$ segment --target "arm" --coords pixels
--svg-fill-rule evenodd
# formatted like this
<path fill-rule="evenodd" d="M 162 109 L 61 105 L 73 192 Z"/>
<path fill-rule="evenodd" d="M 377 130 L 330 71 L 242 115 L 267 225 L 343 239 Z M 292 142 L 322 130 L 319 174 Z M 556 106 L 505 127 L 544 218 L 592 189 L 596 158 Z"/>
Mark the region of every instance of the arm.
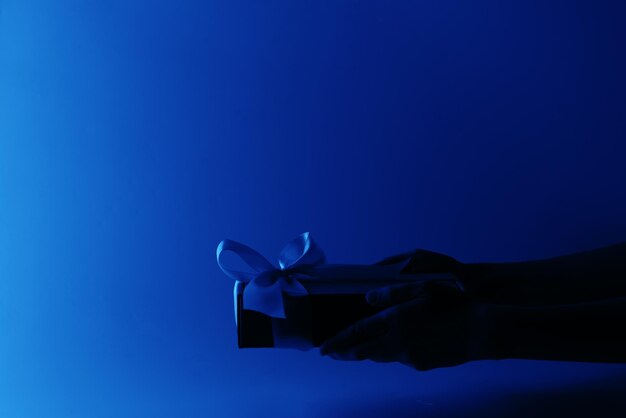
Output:
<path fill-rule="evenodd" d="M 617 363 L 626 363 L 626 297 L 588 303 L 557 306 L 533 307 L 479 304 L 467 299 L 466 294 L 447 284 L 438 289 L 434 287 L 425 292 L 423 287 L 409 284 L 388 287 L 368 292 L 368 300 L 372 305 L 389 307 L 373 316 L 360 321 L 327 341 L 320 348 L 321 354 L 340 360 L 371 360 L 379 362 L 399 362 L 418 370 L 427 370 L 458 365 L 473 360 L 521 359 Z"/>
<path fill-rule="evenodd" d="M 486 331 L 479 359 L 525 359 L 620 363 L 626 362 L 626 298 L 617 298 L 590 303 L 542 307 L 485 306 L 484 310 Z"/>
<path fill-rule="evenodd" d="M 418 250 L 385 259 L 377 264 L 393 263 L 409 258 L 405 271 L 414 273 L 427 272 L 451 272 L 457 275 L 464 286 L 465 292 L 448 283 L 409 284 L 379 289 L 368 293 L 368 300 L 372 305 L 388 307 L 378 314 L 360 321 L 324 343 L 320 353 L 342 360 L 358 360 L 369 359 L 382 362 L 397 361 L 420 370 L 457 365 L 472 360 L 508 358 L 600 362 L 626 362 L 626 338 L 622 335 L 626 329 L 626 243 L 600 249 L 538 261 L 501 263 L 462 264 L 448 256 L 422 250 Z"/>
<path fill-rule="evenodd" d="M 626 242 L 612 246 L 543 260 L 505 263 L 462 263 L 449 256 L 424 250 L 416 250 L 384 259 L 376 264 L 387 264 L 410 259 L 404 271 L 414 273 L 451 272 L 458 276 L 466 289 L 476 301 L 491 304 L 536 305 L 569 304 L 622 296 L 626 296 Z"/>
<path fill-rule="evenodd" d="M 544 260 L 508 263 L 483 263 L 458 265 L 456 271 L 468 291 L 479 301 L 491 303 L 534 305 L 570 304 L 616 297 L 626 296 L 626 242 L 603 248 Z"/>

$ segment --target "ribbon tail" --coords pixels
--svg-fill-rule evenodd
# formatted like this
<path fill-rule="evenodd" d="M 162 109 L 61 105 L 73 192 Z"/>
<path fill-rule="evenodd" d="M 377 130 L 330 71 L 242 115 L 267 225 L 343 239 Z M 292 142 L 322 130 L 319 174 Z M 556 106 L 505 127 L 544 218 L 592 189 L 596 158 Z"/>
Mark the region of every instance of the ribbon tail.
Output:
<path fill-rule="evenodd" d="M 245 309 L 257 311 L 274 318 L 286 318 L 286 314 L 284 304 L 284 294 L 292 296 L 305 296 L 309 293 L 304 286 L 297 280 L 293 278 L 281 277 L 270 282 L 266 282 L 264 277 L 260 275 L 259 279 L 252 280 L 245 288 L 243 294 Z"/>
<path fill-rule="evenodd" d="M 286 318 L 281 284 L 278 280 L 268 285 L 261 284 L 256 280 L 252 280 L 243 290 L 244 309 L 252 310 L 260 312 L 275 318 Z"/>

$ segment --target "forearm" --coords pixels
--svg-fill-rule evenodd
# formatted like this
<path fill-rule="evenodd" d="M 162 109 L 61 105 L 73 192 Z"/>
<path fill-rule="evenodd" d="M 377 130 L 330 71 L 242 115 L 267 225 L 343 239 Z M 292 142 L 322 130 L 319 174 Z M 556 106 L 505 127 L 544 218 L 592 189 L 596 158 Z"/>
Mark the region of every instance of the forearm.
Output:
<path fill-rule="evenodd" d="M 626 296 L 626 243 L 605 248 L 548 259 L 535 261 L 506 263 L 487 263 L 465 264 L 457 271 L 468 291 L 480 302 L 525 305 L 549 305 L 577 303 L 615 297 Z"/>
<path fill-rule="evenodd" d="M 549 307 L 521 307 L 497 305 L 486 305 L 483 325 L 485 330 L 481 354 L 483 359 L 524 359 L 622 363 L 626 362 L 626 298 L 617 298 L 599 302 Z"/>

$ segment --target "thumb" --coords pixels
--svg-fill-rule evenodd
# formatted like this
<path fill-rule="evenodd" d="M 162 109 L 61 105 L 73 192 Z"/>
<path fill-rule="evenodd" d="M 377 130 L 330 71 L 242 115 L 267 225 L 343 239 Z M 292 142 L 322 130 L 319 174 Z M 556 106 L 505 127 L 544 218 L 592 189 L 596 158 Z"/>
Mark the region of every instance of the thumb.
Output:
<path fill-rule="evenodd" d="M 387 257 L 373 264 L 378 265 L 386 265 L 395 264 L 408 259 L 413 255 L 413 254 L 412 250 L 411 252 L 407 252 Z"/>
<path fill-rule="evenodd" d="M 407 284 L 402 284 L 385 287 L 369 291 L 366 295 L 366 299 L 369 304 L 373 306 L 385 307 L 400 304 L 422 296 L 424 291 L 424 283 L 405 283 Z"/>

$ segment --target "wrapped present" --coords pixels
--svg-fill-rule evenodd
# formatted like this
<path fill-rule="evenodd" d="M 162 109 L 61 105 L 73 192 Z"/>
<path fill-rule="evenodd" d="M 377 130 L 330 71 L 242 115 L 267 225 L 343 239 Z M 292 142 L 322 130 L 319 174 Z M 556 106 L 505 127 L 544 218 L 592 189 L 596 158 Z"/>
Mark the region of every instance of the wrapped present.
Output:
<path fill-rule="evenodd" d="M 406 259 L 394 264 L 328 264 L 324 253 L 307 231 L 287 244 L 280 254 L 277 268 L 255 250 L 243 244 L 227 239 L 220 242 L 217 248 L 217 263 L 226 275 L 235 280 L 234 292 L 235 317 L 238 333 L 239 348 L 262 347 L 293 348 L 305 350 L 320 346 L 324 341 L 358 320 L 377 313 L 383 308 L 372 306 L 366 302 L 365 294 L 372 289 L 409 282 L 437 280 L 455 280 L 452 274 L 411 274 L 402 271 L 411 259 Z M 248 272 L 234 270 L 225 266 L 221 256 L 228 251 L 236 254 L 253 270 Z"/>

